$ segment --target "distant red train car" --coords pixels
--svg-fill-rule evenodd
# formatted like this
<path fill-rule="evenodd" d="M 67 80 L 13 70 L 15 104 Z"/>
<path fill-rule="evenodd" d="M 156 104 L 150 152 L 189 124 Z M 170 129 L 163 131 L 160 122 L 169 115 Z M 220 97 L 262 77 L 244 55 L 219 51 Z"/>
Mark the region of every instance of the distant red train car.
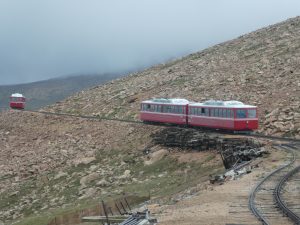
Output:
<path fill-rule="evenodd" d="M 147 122 L 157 122 L 178 124 L 180 125 L 184 124 L 192 126 L 206 127 L 210 128 L 231 130 L 236 131 L 247 131 L 256 130 L 258 127 L 257 106 L 246 105 L 238 101 L 218 101 L 212 100 L 201 103 L 190 102 L 185 99 L 154 99 L 141 102 L 140 120 Z"/>
<path fill-rule="evenodd" d="M 26 98 L 21 94 L 17 93 L 10 95 L 10 107 L 13 109 L 24 109 L 25 107 Z"/>

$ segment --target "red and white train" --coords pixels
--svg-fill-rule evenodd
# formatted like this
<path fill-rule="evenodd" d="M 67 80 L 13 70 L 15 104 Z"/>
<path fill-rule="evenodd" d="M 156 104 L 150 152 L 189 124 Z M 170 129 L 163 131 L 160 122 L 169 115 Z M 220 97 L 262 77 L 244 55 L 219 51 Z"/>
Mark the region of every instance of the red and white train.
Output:
<path fill-rule="evenodd" d="M 190 102 L 185 99 L 154 99 L 143 101 L 141 104 L 140 119 L 145 122 L 153 122 L 170 123 L 174 124 L 195 126 L 236 131 L 249 131 L 256 130 L 258 126 L 257 106 L 246 105 L 238 101 L 221 101 L 211 100 L 200 103 Z"/>
<path fill-rule="evenodd" d="M 26 98 L 21 94 L 17 93 L 15 93 L 10 96 L 10 107 L 13 109 L 24 109 L 25 107 Z"/>

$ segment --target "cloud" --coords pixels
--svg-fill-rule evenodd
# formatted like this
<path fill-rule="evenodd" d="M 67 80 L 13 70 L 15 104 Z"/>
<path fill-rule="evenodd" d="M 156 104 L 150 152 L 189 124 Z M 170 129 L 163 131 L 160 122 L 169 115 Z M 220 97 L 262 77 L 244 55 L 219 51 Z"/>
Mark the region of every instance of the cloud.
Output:
<path fill-rule="evenodd" d="M 10 0 L 1 0 L 0 8 L 0 84 L 28 82 L 69 74 L 117 72 L 137 69 L 145 67 L 203 49 L 214 44 L 233 38 L 261 27 L 299 15 L 300 9 L 300 2 L 296 0 L 267 0 L 263 1 L 257 0 L 216 0 L 208 1 L 186 0 L 128 0 L 124 1 L 118 0 L 103 1 L 93 0 L 86 1 L 80 0 L 50 0 L 28 0 L 24 1 Z"/>

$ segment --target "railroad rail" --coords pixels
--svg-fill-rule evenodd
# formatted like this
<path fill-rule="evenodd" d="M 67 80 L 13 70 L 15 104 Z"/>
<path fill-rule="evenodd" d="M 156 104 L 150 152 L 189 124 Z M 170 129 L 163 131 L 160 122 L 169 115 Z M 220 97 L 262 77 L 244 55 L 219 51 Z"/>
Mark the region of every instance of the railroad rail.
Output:
<path fill-rule="evenodd" d="M 154 123 L 147 123 L 140 121 L 136 120 L 124 119 L 113 118 L 101 116 L 78 115 L 74 114 L 65 113 L 53 112 L 43 111 L 29 110 L 19 110 L 22 111 L 36 113 L 48 115 L 62 116 L 79 118 L 88 119 L 99 120 L 116 121 L 128 123 L 143 124 L 154 126 L 174 127 L 174 124 Z M 244 134 L 237 134 L 243 136 L 260 138 L 267 139 L 292 142 L 299 143 L 300 143 L 300 139 L 284 137 L 280 137 L 276 136 L 259 134 L 255 133 L 248 133 Z M 222 131 L 217 131 L 212 129 L 200 128 L 208 132 L 218 132 L 222 133 Z"/>
<path fill-rule="evenodd" d="M 281 195 L 282 190 L 284 185 L 295 173 L 299 172 L 298 157 L 299 151 L 299 147 L 295 147 L 289 144 L 277 146 L 277 148 L 282 149 L 288 152 L 291 156 L 289 162 L 286 164 L 281 166 L 273 171 L 261 180 L 254 188 L 251 192 L 249 198 L 248 204 L 250 209 L 255 216 L 265 225 L 269 225 L 276 221 L 277 224 L 291 224 L 293 220 L 294 224 L 300 224 L 299 216 L 288 207 Z M 283 217 L 278 208 L 282 210 L 287 217 Z M 291 167 L 296 167 L 295 170 Z"/>
<path fill-rule="evenodd" d="M 275 200 L 280 209 L 293 221 L 296 223 L 294 224 L 300 224 L 300 216 L 294 211 L 293 211 L 290 206 L 290 209 L 284 200 L 281 194 L 282 191 L 287 181 L 291 179 L 294 175 L 300 172 L 300 166 L 297 166 L 283 177 L 279 182 L 275 188 L 274 192 Z M 293 146 L 289 146 L 292 147 L 293 149 Z"/>

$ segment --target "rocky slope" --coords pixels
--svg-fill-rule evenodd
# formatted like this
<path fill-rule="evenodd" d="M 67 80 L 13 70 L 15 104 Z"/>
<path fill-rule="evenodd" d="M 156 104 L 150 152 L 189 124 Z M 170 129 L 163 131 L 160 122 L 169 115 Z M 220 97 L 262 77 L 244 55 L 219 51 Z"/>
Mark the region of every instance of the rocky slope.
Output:
<path fill-rule="evenodd" d="M 37 225 L 46 224 L 55 214 L 55 210 L 70 210 L 82 205 L 93 206 L 101 199 L 111 196 L 116 196 L 124 192 L 129 193 L 138 193 L 138 195 L 164 196 L 186 188 L 189 184 L 197 182 L 196 178 L 202 179 L 217 170 L 223 169 L 221 160 L 214 151 L 193 153 L 193 159 L 189 160 L 180 159 L 183 156 L 188 157 L 184 152 L 172 155 L 167 147 L 152 144 L 152 134 L 164 128 L 139 124 L 122 123 L 115 121 L 107 121 L 91 120 L 40 114 L 36 113 L 16 111 L 8 111 L 0 113 L 0 224 L 11 224 L 12 220 L 20 220 L 22 225 Z M 33 220 L 29 220 L 23 218 L 35 215 Z M 59 211 L 58 215 L 64 212 Z"/>
<path fill-rule="evenodd" d="M 79 114 L 100 115 L 118 118 L 138 118 L 139 102 L 145 99 L 156 97 L 179 97 L 197 101 L 203 101 L 209 99 L 216 99 L 227 100 L 234 99 L 259 106 L 261 126 L 260 131 L 267 134 L 299 136 L 300 132 L 300 123 L 299 119 L 300 107 L 300 16 L 242 36 L 238 38 L 212 47 L 205 50 L 165 64 L 162 64 L 94 88 L 77 94 L 60 103 L 50 107 L 45 110 Z"/>
<path fill-rule="evenodd" d="M 208 179 L 208 175 L 222 169 L 221 159 L 213 150 L 204 152 L 186 152 L 180 148 L 173 151 L 166 147 L 151 144 L 151 136 L 164 127 L 146 126 L 142 124 L 121 123 L 117 121 L 100 121 L 14 111 L 0 112 L 0 223 L 10 224 L 12 220 L 20 219 L 27 216 L 43 213 L 40 221 L 35 217 L 31 222 L 25 220 L 18 224 L 46 224 L 47 218 L 53 214 L 53 209 L 74 208 L 84 200 L 97 202 L 101 198 L 125 192 L 141 192 L 163 197 Z M 261 131 L 269 134 L 299 136 L 300 76 L 300 16 L 276 25 L 271 26 L 169 63 L 156 66 L 143 71 L 79 93 L 53 106 L 48 106 L 45 110 L 78 114 L 108 116 L 106 117 L 138 119 L 139 101 L 154 97 L 181 97 L 197 101 L 209 99 L 235 99 L 260 106 Z"/>

